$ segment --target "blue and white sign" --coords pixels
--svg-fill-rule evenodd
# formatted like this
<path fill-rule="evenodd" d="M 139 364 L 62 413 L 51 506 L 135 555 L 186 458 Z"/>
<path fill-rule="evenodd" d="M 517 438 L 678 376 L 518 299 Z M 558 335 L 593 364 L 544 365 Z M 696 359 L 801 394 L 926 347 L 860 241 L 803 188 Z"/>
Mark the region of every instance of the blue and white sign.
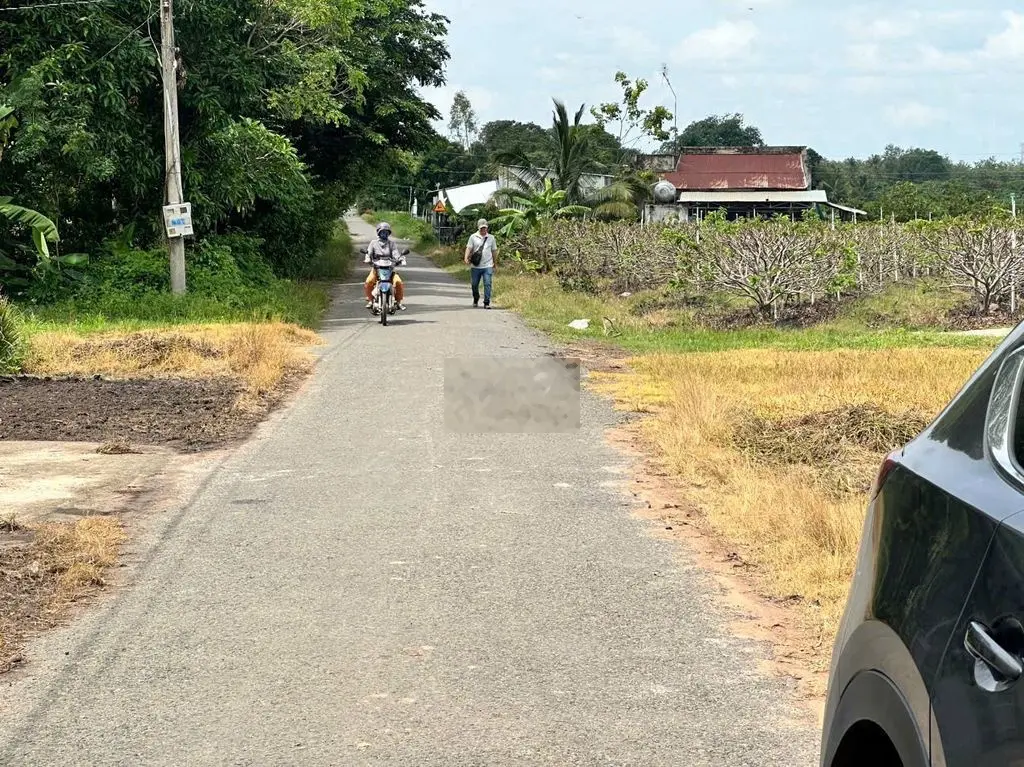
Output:
<path fill-rule="evenodd" d="M 184 202 L 179 204 L 163 206 L 163 211 L 166 231 L 169 238 L 188 236 L 193 236 L 193 229 L 191 213 L 191 203 Z"/>

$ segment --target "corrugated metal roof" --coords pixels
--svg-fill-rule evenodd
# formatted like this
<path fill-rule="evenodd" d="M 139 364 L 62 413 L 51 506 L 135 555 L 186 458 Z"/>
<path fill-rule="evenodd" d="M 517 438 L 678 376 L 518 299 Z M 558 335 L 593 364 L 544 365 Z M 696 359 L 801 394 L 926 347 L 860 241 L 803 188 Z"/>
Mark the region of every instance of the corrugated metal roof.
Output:
<path fill-rule="evenodd" d="M 696 150 L 688 149 L 681 154 L 675 171 L 663 176 L 681 190 L 774 190 L 803 191 L 810 187 L 811 179 L 803 151 L 795 148 L 776 149 L 770 148 L 766 151 L 709 148 Z"/>
<path fill-rule="evenodd" d="M 498 181 L 489 181 L 481 183 L 445 189 L 441 191 L 448 203 L 449 207 L 457 213 L 472 205 L 484 205 L 498 189 Z"/>
<path fill-rule="evenodd" d="M 791 191 L 738 191 L 734 190 L 712 191 L 698 191 L 680 190 L 677 200 L 680 203 L 781 203 L 828 203 L 826 190 Z"/>
<path fill-rule="evenodd" d="M 848 213 L 866 216 L 869 214 L 866 211 L 832 202 L 827 202 L 826 204 L 831 207 Z"/>

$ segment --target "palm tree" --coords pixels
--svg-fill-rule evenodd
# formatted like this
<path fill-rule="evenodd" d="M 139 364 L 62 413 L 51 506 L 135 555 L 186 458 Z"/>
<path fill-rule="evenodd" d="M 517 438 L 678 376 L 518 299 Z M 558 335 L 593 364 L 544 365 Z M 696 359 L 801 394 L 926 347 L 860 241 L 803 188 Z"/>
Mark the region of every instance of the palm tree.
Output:
<path fill-rule="evenodd" d="M 584 103 L 571 120 L 564 103 L 555 99 L 545 168 L 538 168 L 522 154 L 507 153 L 496 158 L 499 163 L 509 166 L 508 189 L 500 191 L 496 196 L 507 202 L 517 195 L 525 199 L 543 192 L 545 180 L 550 180 L 556 190 L 565 191 L 565 205 L 590 208 L 597 218 L 636 218 L 639 209 L 649 196 L 650 180 L 628 168 L 624 158 L 612 168 L 604 166 L 593 157 L 591 140 L 581 124 L 585 108 Z M 594 189 L 585 184 L 585 175 L 607 173 L 614 170 L 615 180 L 610 185 Z"/>
<path fill-rule="evenodd" d="M 562 189 L 556 189 L 550 178 L 544 178 L 541 191 L 506 189 L 498 194 L 514 207 L 501 209 L 494 222 L 499 228 L 499 233 L 505 236 L 524 229 L 533 229 L 541 220 L 579 216 L 590 212 L 590 208 L 584 205 L 568 203 L 568 193 Z"/>
<path fill-rule="evenodd" d="M 590 143 L 586 132 L 580 128 L 585 109 L 585 104 L 580 107 L 571 120 L 564 103 L 555 98 L 552 125 L 546 149 L 545 168 L 539 168 L 522 153 L 505 153 L 497 157 L 498 162 L 511 167 L 511 183 L 524 193 L 542 188 L 544 179 L 550 179 L 556 189 L 565 191 L 567 203 L 575 205 L 584 204 L 587 194 L 582 180 L 586 174 L 600 172 L 601 166 L 592 158 Z"/>

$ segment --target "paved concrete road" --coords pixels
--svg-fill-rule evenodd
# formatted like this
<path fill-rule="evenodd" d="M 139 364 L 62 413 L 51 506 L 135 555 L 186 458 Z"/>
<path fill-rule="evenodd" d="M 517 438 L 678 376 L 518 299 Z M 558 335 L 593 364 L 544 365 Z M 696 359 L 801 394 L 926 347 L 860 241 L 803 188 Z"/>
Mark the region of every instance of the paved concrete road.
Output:
<path fill-rule="evenodd" d="M 476 386 L 490 397 L 509 381 L 484 381 L 498 362 L 464 363 L 473 355 L 509 358 L 509 380 L 523 381 L 523 357 L 541 357 L 550 348 L 509 313 L 471 308 L 467 289 L 415 257 L 406 270 L 409 310 L 383 329 L 363 310 L 356 277 L 326 327 L 328 346 L 314 379 L 295 406 L 219 469 L 187 509 L 162 521 L 131 571 L 133 583 L 76 622 L 32 646 L 35 672 L 0 683 L 0 765 L 111 765 L 406 765 L 412 767 L 488 765 L 778 765 L 786 767 L 815 764 L 817 734 L 799 719 L 788 684 L 757 675 L 762 648 L 728 636 L 708 579 L 630 515 L 630 503 L 614 483 L 622 479 L 622 460 L 602 442 L 602 431 L 616 419 L 606 404 L 584 395 L 580 430 L 552 415 L 558 433 L 477 434 L 445 429 L 445 365 L 450 358 L 448 396 L 470 401 L 463 387 Z M 548 367 L 535 375 L 562 411 L 574 388 Z M 522 416 L 497 404 L 477 419 L 508 423 Z"/>

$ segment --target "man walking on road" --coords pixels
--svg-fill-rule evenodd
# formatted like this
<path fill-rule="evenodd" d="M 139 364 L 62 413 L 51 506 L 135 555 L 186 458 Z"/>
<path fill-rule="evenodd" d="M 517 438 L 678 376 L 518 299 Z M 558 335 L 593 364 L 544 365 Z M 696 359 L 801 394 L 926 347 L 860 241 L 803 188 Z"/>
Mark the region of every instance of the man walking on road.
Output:
<path fill-rule="evenodd" d="M 471 265 L 471 281 L 474 306 L 478 306 L 480 297 L 479 285 L 482 278 L 484 285 L 484 309 L 490 309 L 492 290 L 493 274 L 496 268 L 498 253 L 495 238 L 489 234 L 489 226 L 487 220 L 481 218 L 478 222 L 478 231 L 471 236 L 467 244 L 464 260 L 466 264 Z"/>

